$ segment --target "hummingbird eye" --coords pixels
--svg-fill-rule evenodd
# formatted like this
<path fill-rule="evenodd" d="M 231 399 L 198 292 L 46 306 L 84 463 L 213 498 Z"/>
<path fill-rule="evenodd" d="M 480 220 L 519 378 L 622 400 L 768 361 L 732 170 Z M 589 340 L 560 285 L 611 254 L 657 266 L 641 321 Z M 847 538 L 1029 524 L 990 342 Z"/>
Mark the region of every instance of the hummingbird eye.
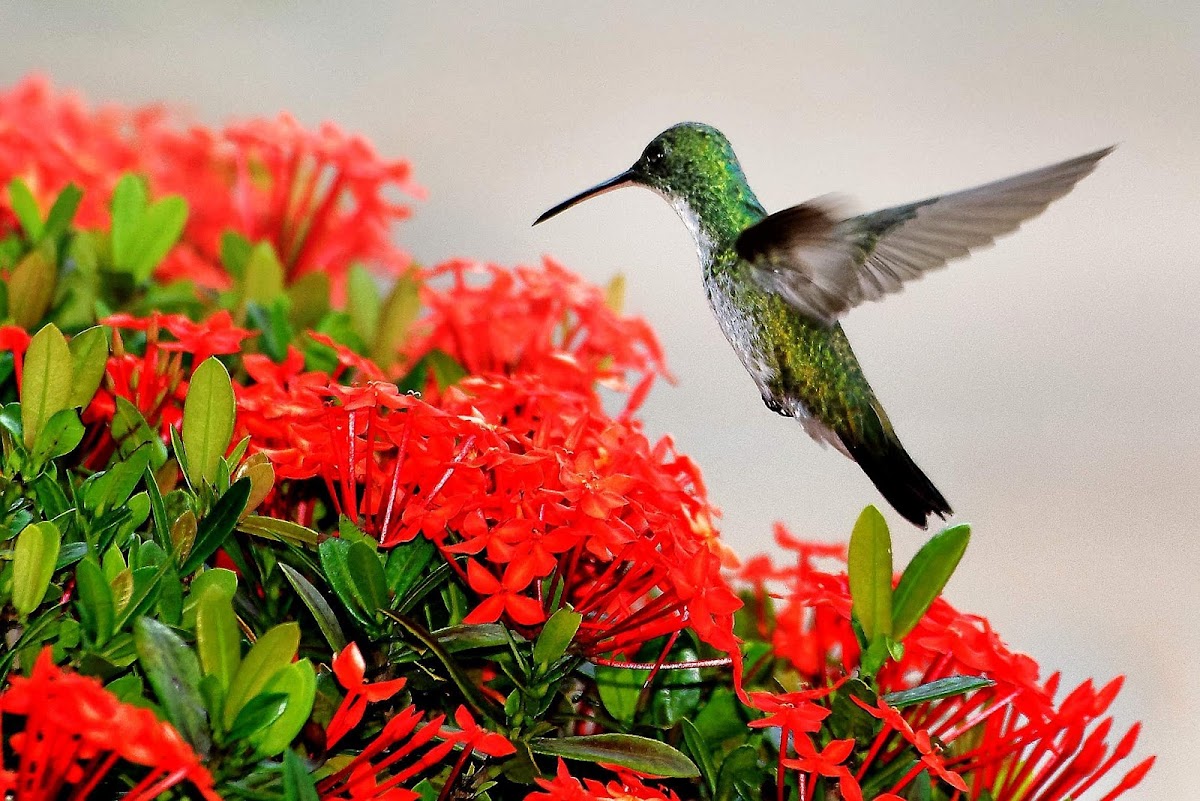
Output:
<path fill-rule="evenodd" d="M 657 141 L 652 143 L 646 150 L 644 154 L 644 159 L 649 165 L 656 166 L 662 163 L 666 158 L 668 154 L 668 147 L 665 142 Z"/>

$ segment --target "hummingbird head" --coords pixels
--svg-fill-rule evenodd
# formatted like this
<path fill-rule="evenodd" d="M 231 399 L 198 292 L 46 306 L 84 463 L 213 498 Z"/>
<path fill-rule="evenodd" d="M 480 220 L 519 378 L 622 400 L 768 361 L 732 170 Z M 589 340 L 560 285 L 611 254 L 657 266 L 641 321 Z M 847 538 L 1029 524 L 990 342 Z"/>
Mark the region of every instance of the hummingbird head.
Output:
<path fill-rule="evenodd" d="M 700 227 L 701 209 L 707 205 L 720 205 L 731 199 L 740 202 L 755 201 L 750 193 L 739 163 L 727 138 L 717 129 L 701 123 L 683 122 L 663 131 L 648 144 L 638 159 L 629 169 L 558 204 L 541 215 L 533 224 L 536 225 L 587 199 L 625 186 L 636 185 L 651 189 L 669 201 L 691 229 Z"/>

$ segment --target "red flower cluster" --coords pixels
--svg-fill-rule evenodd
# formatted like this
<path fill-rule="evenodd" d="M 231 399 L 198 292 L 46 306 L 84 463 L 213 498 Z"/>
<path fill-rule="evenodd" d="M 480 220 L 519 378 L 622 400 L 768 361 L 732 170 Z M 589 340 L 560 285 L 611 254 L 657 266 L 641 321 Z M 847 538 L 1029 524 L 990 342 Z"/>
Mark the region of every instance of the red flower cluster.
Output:
<path fill-rule="evenodd" d="M 204 798 L 218 801 L 211 778 L 198 757 L 170 725 L 157 719 L 150 710 L 122 703 L 95 679 L 59 669 L 52 661 L 49 647 L 41 652 L 28 678 L 14 676 L 0 696 L 0 720 L 8 731 L 7 742 L 0 731 L 0 797 L 37 801 L 66 797 L 87 799 L 121 761 L 145 767 L 145 776 L 132 788 L 123 788 L 121 797 L 130 801 L 148 801 L 184 782 L 190 783 Z"/>
<path fill-rule="evenodd" d="M 159 269 L 162 276 L 188 278 L 208 287 L 224 288 L 229 280 L 220 264 L 221 236 L 232 230 L 252 241 L 270 241 L 282 260 L 288 282 L 317 269 L 330 276 L 336 303 L 343 299 L 345 276 L 352 263 L 362 263 L 385 274 L 399 274 L 411 260 L 392 243 L 390 225 L 409 216 L 409 207 L 388 198 L 396 192 L 418 197 L 422 191 L 411 182 L 408 162 L 382 160 L 366 140 L 327 123 L 310 132 L 285 113 L 274 120 L 254 120 L 214 130 L 187 123 L 161 106 L 90 109 L 74 95 L 56 93 L 46 80 L 31 76 L 0 96 L 0 183 L 23 177 L 44 207 L 70 182 L 85 190 L 76 222 L 83 227 L 109 227 L 108 201 L 119 176 L 128 171 L 145 175 L 155 196 L 177 192 L 189 203 L 189 219 L 183 238 Z M 0 234 L 14 228 L 15 217 L 6 198 L 0 201 Z"/>
<path fill-rule="evenodd" d="M 552 599 L 572 604 L 585 618 L 575 642 L 591 654 L 632 649 L 648 639 L 690 627 L 716 647 L 733 652 L 732 612 L 741 605 L 720 575 L 726 556 L 709 522 L 712 516 L 697 469 L 665 440 L 652 446 L 636 423 L 614 421 L 605 415 L 595 396 L 548 388 L 534 377 L 469 378 L 445 393 L 437 407 L 381 381 L 350 387 L 329 382 L 327 375 L 303 372 L 298 354 L 280 366 L 254 356 L 244 361 L 256 383 L 238 391 L 239 423 L 251 437 L 252 447 L 269 455 L 279 479 L 290 481 L 269 504 L 280 514 L 311 514 L 314 491 L 320 486 L 334 508 L 389 547 L 421 534 L 435 543 L 481 600 L 466 622 L 489 622 L 503 617 L 519 628 L 537 626 L 553 611 Z M 464 571 L 456 561 L 463 553 L 472 557 Z"/>
<path fill-rule="evenodd" d="M 815 564 L 816 558 L 844 558 L 844 548 L 800 543 L 779 526 L 776 532 L 777 543 L 798 555 L 795 565 L 778 569 L 763 557 L 745 565 L 741 576 L 762 599 L 780 582 L 784 587 L 784 603 L 774 623 L 773 643 L 776 656 L 788 660 L 810 686 L 826 689 L 781 695 L 754 694 L 752 705 L 770 715 L 754 725 L 774 725 L 793 735 L 798 759 L 786 759 L 786 734 L 780 761 L 807 776 L 839 776 L 843 797 L 856 799 L 861 793 L 856 785 L 870 769 L 876 776 L 900 759 L 917 762 L 887 789 L 896 794 L 924 769 L 970 798 L 988 797 L 996 800 L 1053 801 L 1077 797 L 1098 782 L 1131 753 L 1140 727 L 1135 725 L 1111 748 L 1107 742 L 1114 721 L 1105 715 L 1122 682 L 1119 678 L 1098 691 L 1089 679 L 1056 704 L 1059 675 L 1040 682 L 1038 665 L 1030 658 L 1009 650 L 982 617 L 961 613 L 940 597 L 904 642 L 904 657 L 888 665 L 877 675 L 882 693 L 895 692 L 955 675 L 980 676 L 994 681 L 993 687 L 917 705 L 900 712 L 881 699 L 877 705 L 858 704 L 884 724 L 867 754 L 852 771 L 850 749 L 828 746 L 820 752 L 807 736 L 831 710 L 819 701 L 835 688 L 858 663 L 859 651 L 851 623 L 851 601 L 846 574 L 821 571 Z M 1154 762 L 1152 756 L 1133 767 L 1104 799 L 1113 799 L 1138 783 Z"/>
<path fill-rule="evenodd" d="M 537 784 L 546 792 L 535 792 L 526 796 L 526 801 L 680 801 L 674 792 L 661 790 L 647 786 L 634 774 L 623 771 L 618 774 L 618 778 L 607 783 L 589 779 L 582 782 L 571 776 L 563 760 L 559 759 L 556 775 L 552 780 L 537 778 Z"/>
<path fill-rule="evenodd" d="M 458 260 L 440 265 L 424 273 L 421 301 L 429 311 L 403 349 L 411 364 L 434 348 L 450 355 L 472 375 L 529 373 L 538 375 L 543 384 L 591 394 L 597 385 L 632 393 L 624 415 L 636 409 L 658 375 L 669 378 L 657 338 L 643 319 L 625 316 L 609 306 L 602 291 L 547 258 L 541 270 L 520 266 L 513 270 Z M 448 276 L 453 281 L 447 289 L 438 288 Z"/>
<path fill-rule="evenodd" d="M 443 726 L 447 716 L 439 715 L 427 721 L 422 713 L 411 707 L 404 708 L 392 716 L 367 747 L 316 785 L 322 801 L 415 801 L 422 796 L 406 788 L 420 782 L 425 772 L 437 766 L 457 747 L 461 753 L 445 784 L 452 787 L 471 756 L 476 752 L 491 757 L 507 756 L 515 752 L 515 747 L 503 736 L 480 727 L 465 707 L 460 706 L 454 716 L 457 729 Z M 352 643 L 334 656 L 332 666 L 335 676 L 347 693 L 326 730 L 327 747 L 332 747 L 360 722 L 367 704 L 387 700 L 401 690 L 406 682 L 400 679 L 369 684 L 365 682 L 365 665 L 357 645 Z"/>

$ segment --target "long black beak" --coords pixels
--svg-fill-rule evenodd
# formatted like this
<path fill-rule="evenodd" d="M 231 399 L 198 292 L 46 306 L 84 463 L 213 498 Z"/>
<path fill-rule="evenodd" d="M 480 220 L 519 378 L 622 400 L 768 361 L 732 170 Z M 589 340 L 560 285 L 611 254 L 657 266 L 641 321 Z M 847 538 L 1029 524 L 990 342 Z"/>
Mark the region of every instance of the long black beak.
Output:
<path fill-rule="evenodd" d="M 631 168 L 558 204 L 545 212 L 534 221 L 533 225 L 535 226 L 555 216 L 573 206 L 585 200 L 634 183 L 634 174 Z"/>

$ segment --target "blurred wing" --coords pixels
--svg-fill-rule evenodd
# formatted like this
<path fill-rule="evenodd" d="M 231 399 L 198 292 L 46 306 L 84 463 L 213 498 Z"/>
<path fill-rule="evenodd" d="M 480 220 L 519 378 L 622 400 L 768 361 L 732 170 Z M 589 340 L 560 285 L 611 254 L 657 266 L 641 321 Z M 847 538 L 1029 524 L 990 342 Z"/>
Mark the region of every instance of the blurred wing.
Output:
<path fill-rule="evenodd" d="M 738 254 L 752 264 L 753 276 L 764 287 L 779 294 L 804 315 L 828 325 L 851 308 L 900 290 L 904 283 L 985 246 L 1042 212 L 1051 202 L 1067 194 L 1112 148 L 1106 149 L 978 187 L 835 222 L 826 200 L 820 199 L 771 215 L 743 232 L 737 243 Z"/>

